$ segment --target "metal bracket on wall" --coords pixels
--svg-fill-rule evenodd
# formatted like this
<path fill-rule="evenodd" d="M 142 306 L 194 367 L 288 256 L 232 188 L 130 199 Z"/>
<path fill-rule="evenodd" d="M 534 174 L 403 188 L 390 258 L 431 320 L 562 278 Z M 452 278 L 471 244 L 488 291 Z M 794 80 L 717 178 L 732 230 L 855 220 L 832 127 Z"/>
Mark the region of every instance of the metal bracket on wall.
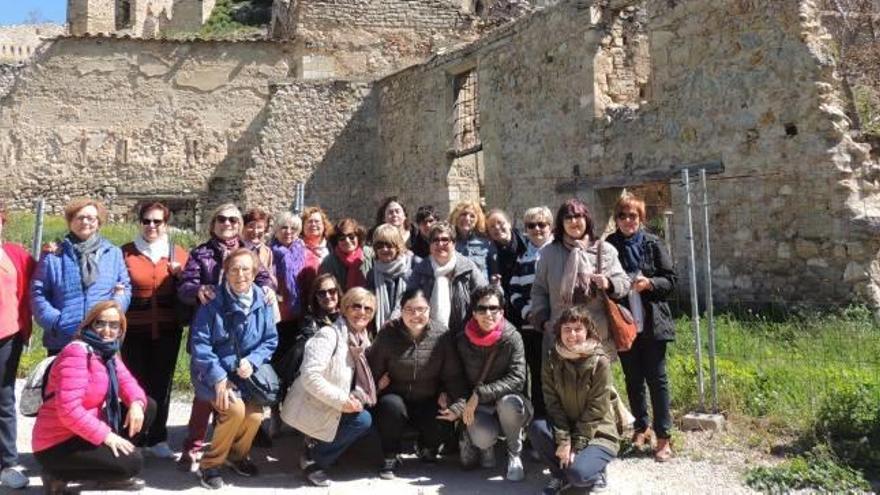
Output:
<path fill-rule="evenodd" d="M 707 175 L 716 175 L 724 172 L 725 168 L 721 160 L 700 163 L 675 165 L 668 168 L 648 170 L 630 174 L 590 177 L 579 177 L 559 182 L 554 189 L 558 193 L 574 194 L 582 190 L 591 190 L 628 187 L 655 182 L 665 182 L 680 177 L 682 170 L 687 170 L 691 173 L 698 174 L 700 169 L 705 169 Z"/>

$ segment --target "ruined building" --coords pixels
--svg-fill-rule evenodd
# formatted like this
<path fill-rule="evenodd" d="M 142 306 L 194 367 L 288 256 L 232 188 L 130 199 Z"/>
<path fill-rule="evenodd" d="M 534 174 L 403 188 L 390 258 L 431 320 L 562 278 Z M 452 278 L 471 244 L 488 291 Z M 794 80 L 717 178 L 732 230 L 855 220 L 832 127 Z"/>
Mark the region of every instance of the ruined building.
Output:
<path fill-rule="evenodd" d="M 838 29 L 860 19 L 874 27 L 877 11 L 846 17 L 818 0 L 767 1 L 763 0 L 565 0 L 545 8 L 532 3 L 515 22 L 487 22 L 478 5 L 444 0 L 278 0 L 270 39 L 249 42 L 115 38 L 73 35 L 60 37 L 17 76 L 0 95 L 0 194 L 22 209 L 40 195 L 56 210 L 73 196 L 88 194 L 106 199 L 116 215 L 126 215 L 138 202 L 158 197 L 196 218 L 214 203 L 227 200 L 274 209 L 289 208 L 298 182 L 306 184 L 306 201 L 369 222 L 381 197 L 397 193 L 411 207 L 430 202 L 445 210 L 460 198 L 481 198 L 518 216 L 530 205 L 556 205 L 573 194 L 584 198 L 603 220 L 623 187 L 645 193 L 655 218 L 668 211 L 673 252 L 680 267 L 686 266 L 685 216 L 681 169 L 708 170 L 716 297 L 723 302 L 843 304 L 853 301 L 880 302 L 880 169 L 873 126 L 880 102 L 871 78 L 860 79 L 861 64 L 850 64 L 843 78 L 844 48 L 853 45 Z"/>
<path fill-rule="evenodd" d="M 217 0 L 68 0 L 68 21 L 70 33 L 75 36 L 105 34 L 117 34 L 135 37 L 155 37 L 163 33 L 191 31 L 197 30 L 208 20 Z"/>

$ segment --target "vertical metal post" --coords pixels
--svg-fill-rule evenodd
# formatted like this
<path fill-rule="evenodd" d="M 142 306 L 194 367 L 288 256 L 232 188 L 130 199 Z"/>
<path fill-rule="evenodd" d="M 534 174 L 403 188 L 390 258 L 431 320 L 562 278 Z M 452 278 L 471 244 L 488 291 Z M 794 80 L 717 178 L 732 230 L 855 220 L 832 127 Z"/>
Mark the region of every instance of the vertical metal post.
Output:
<path fill-rule="evenodd" d="M 706 307 L 708 323 L 708 336 L 710 375 L 712 394 L 712 413 L 718 413 L 718 407 L 717 371 L 716 366 L 716 332 L 714 316 L 714 309 L 712 283 L 712 270 L 710 240 L 710 231 L 709 208 L 706 173 L 706 169 L 700 169 L 700 177 L 703 195 L 704 237 L 705 266 L 706 274 Z"/>
<path fill-rule="evenodd" d="M 690 301 L 691 299 L 692 323 L 694 333 L 696 366 L 701 411 L 705 411 L 705 401 L 704 380 L 702 366 L 702 348 L 700 330 L 699 309 L 695 252 L 695 245 L 693 227 L 693 221 L 691 207 L 691 198 L 689 178 L 689 173 L 688 169 L 682 169 L 682 175 L 686 199 L 687 237 L 689 249 Z"/>
<path fill-rule="evenodd" d="M 671 209 L 663 211 L 664 233 L 664 239 L 666 246 L 667 251 L 671 256 L 673 252 L 672 247 L 672 239 L 671 222 L 671 218 L 674 213 Z"/>
<path fill-rule="evenodd" d="M 45 199 L 41 197 L 35 201 L 35 208 L 36 212 L 33 241 L 32 246 L 32 256 L 39 261 L 42 242 L 44 221 Z"/>

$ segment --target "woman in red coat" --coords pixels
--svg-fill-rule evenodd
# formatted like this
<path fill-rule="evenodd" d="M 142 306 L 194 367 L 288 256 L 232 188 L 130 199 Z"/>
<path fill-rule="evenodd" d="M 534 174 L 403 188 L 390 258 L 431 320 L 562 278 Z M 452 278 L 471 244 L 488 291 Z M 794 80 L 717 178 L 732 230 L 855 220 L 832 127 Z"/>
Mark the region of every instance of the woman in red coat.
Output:
<path fill-rule="evenodd" d="M 116 301 L 102 301 L 90 310 L 69 344 L 62 349 L 51 366 L 45 392 L 45 400 L 38 413 L 32 436 L 34 456 L 43 469 L 42 479 L 47 494 L 63 493 L 68 481 L 98 481 L 98 489 L 140 489 L 145 483 L 136 477 L 142 469 L 143 459 L 133 443 L 141 432 L 148 430 L 156 411 L 156 403 L 147 397 L 120 357 L 119 347 L 126 330 L 126 316 Z M 127 410 L 123 417 L 123 405 Z"/>
<path fill-rule="evenodd" d="M 16 373 L 23 346 L 29 340 L 32 324 L 29 291 L 29 282 L 35 266 L 35 262 L 25 249 L 18 245 L 3 242 L 2 232 L 7 220 L 5 206 L 0 203 L 0 486 L 15 489 L 24 488 L 28 483 L 28 479 L 19 463 L 16 447 L 16 420 L 14 388 Z"/>

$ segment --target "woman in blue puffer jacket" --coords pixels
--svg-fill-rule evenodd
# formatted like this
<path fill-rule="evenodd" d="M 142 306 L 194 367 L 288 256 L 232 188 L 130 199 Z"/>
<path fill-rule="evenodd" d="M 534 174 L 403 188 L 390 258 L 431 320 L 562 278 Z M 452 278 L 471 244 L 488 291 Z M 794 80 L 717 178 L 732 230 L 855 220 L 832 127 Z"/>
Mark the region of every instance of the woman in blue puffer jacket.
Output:
<path fill-rule="evenodd" d="M 107 210 L 101 202 L 89 199 L 77 199 L 68 204 L 64 210 L 69 232 L 56 248 L 45 253 L 39 262 L 31 283 L 31 306 L 36 322 L 44 329 L 43 344 L 50 355 L 55 355 L 71 340 L 78 326 L 90 309 L 99 302 L 112 299 L 118 303 L 123 311 L 127 310 L 131 296 L 131 288 L 129 276 L 121 250 L 100 235 L 99 229 L 107 220 Z"/>

